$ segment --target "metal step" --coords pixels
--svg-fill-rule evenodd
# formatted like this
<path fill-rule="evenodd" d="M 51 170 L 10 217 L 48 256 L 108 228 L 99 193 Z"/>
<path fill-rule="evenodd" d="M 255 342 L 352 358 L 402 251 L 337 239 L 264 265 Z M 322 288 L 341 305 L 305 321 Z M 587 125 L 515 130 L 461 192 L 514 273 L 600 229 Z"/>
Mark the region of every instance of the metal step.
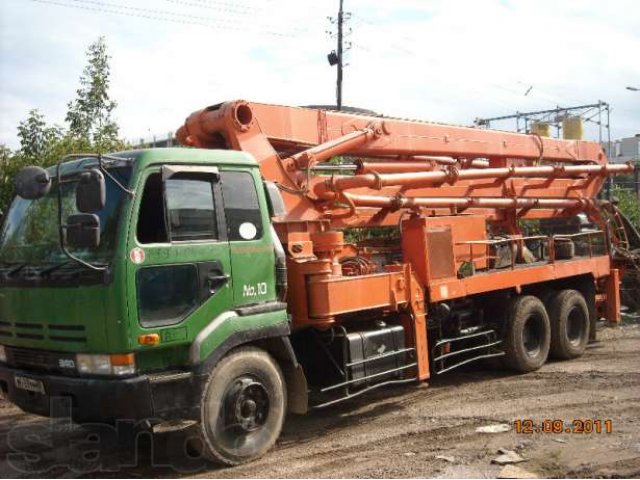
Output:
<path fill-rule="evenodd" d="M 490 329 L 481 332 L 450 338 L 441 339 L 436 343 L 432 349 L 432 358 L 435 374 L 441 374 L 478 360 L 495 357 L 503 356 L 504 352 L 499 349 L 499 346 L 502 342 L 494 330 Z"/>

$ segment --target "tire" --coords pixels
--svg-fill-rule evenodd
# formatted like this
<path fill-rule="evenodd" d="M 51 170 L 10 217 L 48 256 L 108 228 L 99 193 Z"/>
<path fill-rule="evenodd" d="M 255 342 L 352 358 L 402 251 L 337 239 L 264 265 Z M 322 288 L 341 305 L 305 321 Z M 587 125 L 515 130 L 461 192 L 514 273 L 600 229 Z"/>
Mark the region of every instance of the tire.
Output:
<path fill-rule="evenodd" d="M 534 296 L 517 296 L 510 304 L 507 311 L 506 329 L 503 343 L 505 352 L 504 361 L 505 367 L 520 373 L 530 372 L 539 369 L 546 361 L 550 346 L 550 324 L 549 317 L 542 301 Z"/>
<path fill-rule="evenodd" d="M 551 328 L 550 354 L 553 358 L 562 359 L 577 358 L 583 354 L 589 339 L 590 331 L 590 320 L 589 309 L 583 295 L 575 290 L 562 290 L 554 295 L 548 303 Z"/>
<path fill-rule="evenodd" d="M 547 310 L 548 314 L 549 312 L 548 308 L 550 300 L 559 292 L 557 290 L 549 289 L 545 289 L 536 294 L 536 295 L 542 302 Z"/>
<path fill-rule="evenodd" d="M 201 421 L 198 427 L 198 446 L 191 444 L 206 458 L 214 462 L 229 466 L 237 465 L 251 461 L 265 454 L 275 443 L 282 429 L 286 410 L 286 390 L 283 374 L 274 359 L 265 351 L 251 347 L 243 347 L 232 352 L 221 360 L 219 364 L 212 370 L 206 383 L 201 400 Z"/>

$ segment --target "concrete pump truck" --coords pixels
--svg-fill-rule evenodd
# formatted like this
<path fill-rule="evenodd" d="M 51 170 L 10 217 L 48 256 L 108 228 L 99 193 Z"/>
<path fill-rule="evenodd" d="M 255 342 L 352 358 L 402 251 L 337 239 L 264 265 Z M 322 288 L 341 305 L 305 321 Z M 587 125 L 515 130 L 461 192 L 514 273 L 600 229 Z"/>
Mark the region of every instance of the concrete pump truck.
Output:
<path fill-rule="evenodd" d="M 150 149 L 102 155 L 74 155 L 49 168 L 26 167 L 15 178 L 16 194 L 0 232 L 0 387 L 9 400 L 27 412 L 50 416 L 50 399 L 69 398 L 76 422 L 144 419 L 154 423 L 180 419 L 194 423 L 204 456 L 230 466 L 264 455 L 277 439 L 287 411 L 301 414 L 312 408 L 325 408 L 385 385 L 419 382 L 474 361 L 498 356 L 506 368 L 525 373 L 540 368 L 549 358 L 568 359 L 582 355 L 599 319 L 617 322 L 620 317 L 619 279 L 640 243 L 612 205 L 596 199 L 608 175 L 631 172 L 632 165 L 610 164 L 599 144 L 337 111 L 232 101 L 207 107 L 190 115 L 176 134 L 183 148 Z"/>

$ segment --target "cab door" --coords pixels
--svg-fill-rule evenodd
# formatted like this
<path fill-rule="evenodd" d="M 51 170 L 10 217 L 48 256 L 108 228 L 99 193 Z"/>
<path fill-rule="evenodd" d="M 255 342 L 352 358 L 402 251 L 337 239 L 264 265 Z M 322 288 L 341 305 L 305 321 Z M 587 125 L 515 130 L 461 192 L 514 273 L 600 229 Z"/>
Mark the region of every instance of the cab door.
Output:
<path fill-rule="evenodd" d="M 129 236 L 128 279 L 133 288 L 129 288 L 130 316 L 134 317 L 132 341 L 146 333 L 160 333 L 162 345 L 185 343 L 220 314 L 232 308 L 233 300 L 230 258 L 218 172 L 215 167 L 165 166 L 150 170 L 144 175 L 139 190 L 143 193 L 137 197 L 134 212 L 137 217 L 134 234 Z"/>
<path fill-rule="evenodd" d="M 264 191 L 258 190 L 257 185 L 261 186 L 257 170 L 224 168 L 221 172 L 221 185 L 227 230 L 234 281 L 234 302 L 237 307 L 244 307 L 252 305 L 261 305 L 268 310 L 276 301 L 277 297 L 275 289 L 275 265 L 274 246 Z M 277 308 L 283 308 L 281 303 Z"/>

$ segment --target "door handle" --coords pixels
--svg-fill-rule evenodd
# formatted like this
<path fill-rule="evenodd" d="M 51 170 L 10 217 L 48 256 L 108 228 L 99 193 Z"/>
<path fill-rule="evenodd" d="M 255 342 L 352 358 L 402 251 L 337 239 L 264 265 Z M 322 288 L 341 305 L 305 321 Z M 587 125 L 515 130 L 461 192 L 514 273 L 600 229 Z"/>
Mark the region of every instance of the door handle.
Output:
<path fill-rule="evenodd" d="M 230 276 L 226 274 L 217 272 L 211 272 L 207 277 L 207 281 L 210 293 L 213 294 L 217 290 L 228 282 Z"/>

